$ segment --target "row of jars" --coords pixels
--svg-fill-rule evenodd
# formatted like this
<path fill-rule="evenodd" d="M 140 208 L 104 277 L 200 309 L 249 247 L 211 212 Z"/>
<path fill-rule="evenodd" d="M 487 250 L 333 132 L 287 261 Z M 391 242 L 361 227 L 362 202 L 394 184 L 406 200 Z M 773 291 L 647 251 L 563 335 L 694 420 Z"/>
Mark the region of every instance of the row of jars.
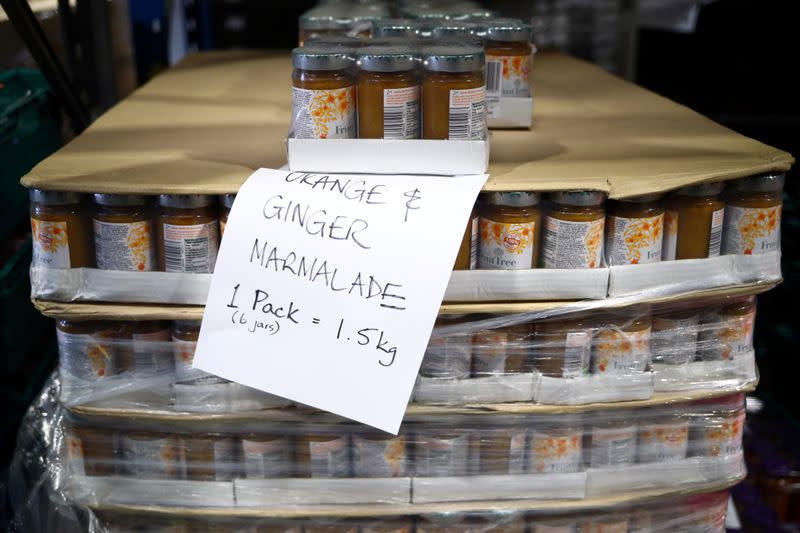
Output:
<path fill-rule="evenodd" d="M 784 174 L 766 174 L 728 182 L 724 187 L 722 183 L 708 183 L 681 188 L 668 195 L 652 194 L 605 202 L 605 194 L 595 191 L 566 191 L 547 194 L 545 203 L 541 194 L 534 192 L 496 192 L 483 194 L 468 222 L 455 265 L 456 270 L 477 269 L 515 270 L 537 268 L 581 269 L 620 265 L 644 264 L 670 260 L 707 258 L 725 254 L 758 254 L 780 250 L 780 228 Z"/>
<path fill-rule="evenodd" d="M 305 478 L 366 478 L 466 476 L 484 474 L 565 473 L 581 472 L 588 468 L 612 468 L 645 463 L 663 463 L 691 457 L 719 457 L 740 453 L 744 416 L 741 394 L 730 397 L 674 407 L 614 411 L 584 415 L 561 415 L 532 422 L 523 420 L 514 426 L 462 427 L 439 427 L 427 424 L 401 431 L 399 435 L 310 428 L 299 434 L 291 432 L 228 434 L 178 434 L 173 431 L 117 431 L 100 427 L 72 426 L 66 434 L 65 449 L 68 470 L 78 475 L 117 475 L 148 479 L 185 479 L 205 481 L 229 481 L 236 478 L 262 479 L 296 477 Z"/>
<path fill-rule="evenodd" d="M 148 531 L 169 531 L 173 533 L 673 533 L 677 531 L 685 533 L 724 533 L 728 498 L 728 493 L 710 493 L 675 499 L 667 499 L 654 504 L 623 507 L 604 512 L 596 510 L 580 513 L 549 515 L 508 512 L 493 514 L 472 514 L 456 513 L 374 518 L 259 519 L 211 520 L 121 514 L 106 512 L 99 513 L 99 520 L 109 533 L 123 533 L 144 528 Z"/>

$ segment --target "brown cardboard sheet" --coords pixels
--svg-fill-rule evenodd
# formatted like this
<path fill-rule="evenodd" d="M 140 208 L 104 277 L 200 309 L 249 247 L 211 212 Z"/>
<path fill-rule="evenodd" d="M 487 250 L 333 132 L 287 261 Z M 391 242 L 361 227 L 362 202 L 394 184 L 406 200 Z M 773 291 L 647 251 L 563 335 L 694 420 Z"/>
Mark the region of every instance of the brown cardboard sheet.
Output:
<path fill-rule="evenodd" d="M 173 193 L 225 193 L 237 191 L 241 183 L 258 167 L 278 168 L 286 163 L 284 139 L 287 133 L 291 103 L 290 81 L 291 67 L 288 51 L 276 52 L 231 51 L 196 54 L 156 78 L 99 118 L 88 130 L 34 168 L 21 182 L 28 187 L 86 192 Z M 531 131 L 509 130 L 492 131 L 490 174 L 485 190 L 538 190 L 593 189 L 609 192 L 612 198 L 670 190 L 692 183 L 734 178 L 771 170 L 786 171 L 793 162 L 792 155 L 730 131 L 684 107 L 613 76 L 585 62 L 555 53 L 542 53 L 535 56 L 533 74 L 535 93 L 534 127 Z"/>

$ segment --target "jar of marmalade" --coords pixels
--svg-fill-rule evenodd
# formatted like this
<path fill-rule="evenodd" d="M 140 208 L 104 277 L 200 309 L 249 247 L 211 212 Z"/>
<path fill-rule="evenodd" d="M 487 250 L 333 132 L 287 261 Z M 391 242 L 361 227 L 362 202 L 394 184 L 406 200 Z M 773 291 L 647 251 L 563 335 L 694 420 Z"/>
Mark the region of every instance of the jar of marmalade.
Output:
<path fill-rule="evenodd" d="M 650 339 L 652 330 L 652 322 L 649 315 L 633 314 L 629 311 L 610 311 L 606 317 L 600 319 L 593 345 L 593 349 L 591 369 L 592 374 L 613 375 L 620 375 L 643 372 L 651 361 Z"/>
<path fill-rule="evenodd" d="M 454 266 L 454 270 L 472 270 L 478 268 L 479 231 L 479 218 L 474 208 L 470 215 Z"/>
<path fill-rule="evenodd" d="M 501 474 L 506 475 L 523 474 L 525 470 L 525 458 L 527 450 L 528 433 L 525 428 L 504 428 L 500 429 L 485 429 L 478 432 L 475 439 L 475 446 L 477 454 L 478 466 L 476 474 Z"/>
<path fill-rule="evenodd" d="M 419 139 L 420 83 L 415 70 L 417 63 L 416 55 L 406 48 L 383 46 L 368 47 L 357 54 L 357 64 L 360 69 L 358 76 L 358 130 L 360 138 L 384 139 Z"/>
<path fill-rule="evenodd" d="M 159 266 L 161 271 L 177 272 L 212 273 L 217 257 L 219 242 L 219 229 L 218 212 L 214 196 L 195 194 L 193 195 L 160 195 L 159 200 L 160 212 L 158 218 Z"/>
<path fill-rule="evenodd" d="M 531 26 L 516 19 L 493 19 L 484 23 L 485 30 L 484 47 L 486 53 L 487 71 L 487 97 L 490 103 L 490 115 L 492 111 L 492 104 L 496 102 L 501 98 L 526 98 L 530 96 L 529 75 L 533 48 L 531 44 L 532 31 Z"/>
<path fill-rule="evenodd" d="M 84 388 L 86 382 L 97 382 L 105 380 L 119 372 L 115 348 L 109 340 L 113 337 L 114 332 L 111 323 L 102 321 L 74 321 L 62 319 L 56 322 L 56 331 L 59 354 L 59 371 L 65 387 L 74 380 L 76 384 L 82 384 Z"/>
<path fill-rule="evenodd" d="M 33 249 L 33 266 L 57 269 L 64 269 L 94 266 L 95 262 L 91 229 L 85 207 L 82 203 L 80 194 L 71 192 L 59 192 L 30 189 L 29 194 Z"/>
<path fill-rule="evenodd" d="M 141 377 L 152 376 L 162 376 L 172 372 L 174 366 L 173 357 L 173 351 L 171 345 L 171 332 L 169 322 L 163 321 L 152 320 L 148 321 L 135 321 L 124 324 L 124 337 L 130 340 L 130 350 L 125 350 L 133 356 L 131 365 L 136 375 Z"/>
<path fill-rule="evenodd" d="M 664 209 L 657 203 L 661 195 L 657 194 L 648 194 L 615 201 L 608 201 L 605 234 L 605 255 L 607 266 L 634 264 L 644 264 L 657 262 L 661 260 L 663 237 L 663 229 Z"/>
<path fill-rule="evenodd" d="M 652 317 L 653 323 L 651 345 L 653 362 L 672 365 L 688 363 L 695 360 L 697 351 L 700 315 L 696 309 L 688 309 L 657 314 Z"/>
<path fill-rule="evenodd" d="M 706 183 L 680 189 L 667 200 L 662 256 L 662 260 L 689 259 L 715 257 L 720 255 L 725 204 L 718 198 L 722 188 L 722 183 Z"/>
<path fill-rule="evenodd" d="M 495 329 L 488 329 L 474 333 L 472 337 L 472 375 L 476 377 L 503 374 L 521 373 L 529 371 L 530 347 L 533 327 L 531 321 Z"/>
<path fill-rule="evenodd" d="M 754 297 L 749 296 L 736 299 L 731 303 L 711 310 L 703 315 L 700 342 L 703 347 L 700 354 L 702 360 L 734 360 L 753 350 L 753 334 L 756 309 Z"/>
<path fill-rule="evenodd" d="M 236 197 L 236 194 L 226 194 L 221 196 L 220 203 L 220 212 L 219 216 L 220 234 L 220 239 L 224 236 L 224 232 L 233 203 Z"/>
<path fill-rule="evenodd" d="M 539 196 L 536 192 L 494 192 L 489 195 L 488 200 L 481 209 L 478 269 L 518 270 L 535 268 L 539 258 L 539 240 L 541 229 L 541 213 L 538 208 Z"/>
<path fill-rule="evenodd" d="M 476 46 L 461 46 L 433 46 L 423 53 L 423 86 L 422 139 L 484 140 L 486 136 L 486 121 L 485 56 L 483 50 Z"/>
<path fill-rule="evenodd" d="M 152 211 L 145 196 L 138 195 L 94 194 L 96 207 L 93 222 L 96 262 L 97 268 L 107 270 L 140 271 L 140 272 L 156 270 L 156 250 Z"/>
<path fill-rule="evenodd" d="M 292 77 L 292 117 L 289 136 L 295 138 L 311 139 L 338 138 L 357 138 L 356 114 L 357 110 L 356 82 L 350 70 L 352 62 L 349 54 L 342 50 L 319 47 L 296 48 L 292 54 L 294 70 Z"/>
<path fill-rule="evenodd" d="M 579 317 L 574 319 L 561 319 L 536 322 L 532 361 L 532 366 L 544 376 L 559 378 L 574 378 L 589 375 L 593 332 L 590 323 L 584 318 Z"/>
<path fill-rule="evenodd" d="M 780 250 L 780 232 L 782 205 L 782 194 L 785 178 L 785 174 L 766 174 L 729 182 L 726 188 L 722 253 L 751 255 Z"/>
<path fill-rule="evenodd" d="M 303 434 L 295 437 L 295 452 L 294 456 L 297 476 L 309 478 L 338 478 L 351 476 L 350 459 L 350 440 L 348 434 Z"/>
<path fill-rule="evenodd" d="M 596 268 L 602 266 L 602 253 L 604 237 L 605 212 L 604 205 L 604 193 L 597 191 L 567 191 L 551 194 L 551 204 L 544 221 L 543 238 L 543 250 L 541 265 L 545 268 L 573 269 Z"/>

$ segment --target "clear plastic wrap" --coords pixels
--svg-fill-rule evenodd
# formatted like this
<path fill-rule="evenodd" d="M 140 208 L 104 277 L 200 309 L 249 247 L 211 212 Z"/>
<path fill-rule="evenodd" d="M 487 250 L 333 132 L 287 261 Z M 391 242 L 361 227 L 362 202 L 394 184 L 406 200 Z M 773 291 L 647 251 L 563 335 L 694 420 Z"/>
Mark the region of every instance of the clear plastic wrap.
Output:
<path fill-rule="evenodd" d="M 679 394 L 691 392 L 747 390 L 757 380 L 752 343 L 755 314 L 754 297 L 733 297 L 605 309 L 552 311 L 498 315 L 439 315 L 423 360 L 411 402 L 418 404 L 463 405 L 519 402 L 557 405 L 649 399 L 659 394 Z M 191 367 L 200 322 L 187 321 L 98 321 L 78 322 L 61 320 L 56 327 L 60 353 L 61 399 L 69 406 L 90 405 L 125 408 L 154 408 L 181 411 L 217 413 L 238 412 L 288 406 L 291 402 L 202 372 Z"/>

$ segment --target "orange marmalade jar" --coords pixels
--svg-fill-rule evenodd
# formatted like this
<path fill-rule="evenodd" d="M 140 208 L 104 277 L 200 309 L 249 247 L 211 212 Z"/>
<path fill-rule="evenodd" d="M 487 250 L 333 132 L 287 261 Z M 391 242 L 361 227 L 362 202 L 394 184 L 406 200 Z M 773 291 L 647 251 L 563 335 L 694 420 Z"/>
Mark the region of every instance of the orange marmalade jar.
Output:
<path fill-rule="evenodd" d="M 649 194 L 629 198 L 624 200 L 609 201 L 607 207 L 605 238 L 605 253 L 606 263 L 610 266 L 632 264 L 643 264 L 660 262 L 662 253 L 664 209 L 657 203 L 661 195 L 657 194 Z"/>
<path fill-rule="evenodd" d="M 535 268 L 539 258 L 539 239 L 541 231 L 541 213 L 538 207 L 540 194 L 533 192 L 494 192 L 489 195 L 488 201 L 481 210 L 480 221 L 480 235 L 478 261 L 478 269 L 518 270 Z"/>
<path fill-rule="evenodd" d="M 157 269 L 156 252 L 156 243 L 153 220 L 154 213 L 145 196 L 138 195 L 94 194 L 94 200 L 97 207 L 93 219 L 95 250 L 97 268 L 105 270 L 140 271 L 152 271 Z"/>
<path fill-rule="evenodd" d="M 484 23 L 485 31 L 484 47 L 486 52 L 487 72 L 487 98 L 491 101 L 501 98 L 526 98 L 530 96 L 529 79 L 530 66 L 533 49 L 531 43 L 532 31 L 531 26 L 514 19 L 492 19 Z"/>
<path fill-rule="evenodd" d="M 292 57 L 294 69 L 292 79 L 292 117 L 289 136 L 296 138 L 357 138 L 357 123 L 356 119 L 357 101 L 355 80 L 350 71 L 352 60 L 345 50 L 310 46 L 293 50 Z"/>
<path fill-rule="evenodd" d="M 544 220 L 541 266 L 545 268 L 574 269 L 595 268 L 601 267 L 605 220 L 604 193 L 597 191 L 566 191 L 555 193 L 551 197 L 551 205 Z"/>
<path fill-rule="evenodd" d="M 754 255 L 780 250 L 780 230 L 782 206 L 782 191 L 785 179 L 785 174 L 765 174 L 730 182 L 726 187 L 722 254 Z"/>
<path fill-rule="evenodd" d="M 476 269 L 478 265 L 479 227 L 479 218 L 474 208 L 470 215 L 454 266 L 454 270 L 469 270 Z"/>
<path fill-rule="evenodd" d="M 722 183 L 705 183 L 680 189 L 667 200 L 665 216 L 665 225 L 662 254 L 662 260 L 689 259 L 715 257 L 720 254 L 725 205 L 719 197 L 722 187 Z"/>
<path fill-rule="evenodd" d="M 423 54 L 423 86 L 422 139 L 484 140 L 486 135 L 486 121 L 485 56 L 483 50 L 476 46 L 451 45 L 430 47 Z"/>
<path fill-rule="evenodd" d="M 194 194 L 192 195 L 159 195 L 159 212 L 157 228 L 159 243 L 159 265 L 161 271 L 172 272 L 189 272 L 212 273 L 217 257 L 219 242 L 219 226 L 217 205 L 214 196 Z"/>
<path fill-rule="evenodd" d="M 368 47 L 357 54 L 357 64 L 360 69 L 358 76 L 358 130 L 360 138 L 386 139 L 419 139 L 420 83 L 416 72 L 417 60 L 416 55 L 408 48 L 384 46 Z"/>
<path fill-rule="evenodd" d="M 60 192 L 31 189 L 29 193 L 30 201 L 30 213 L 33 247 L 33 266 L 55 269 L 64 269 L 94 266 L 93 242 L 88 216 L 80 194 L 71 192 Z"/>

